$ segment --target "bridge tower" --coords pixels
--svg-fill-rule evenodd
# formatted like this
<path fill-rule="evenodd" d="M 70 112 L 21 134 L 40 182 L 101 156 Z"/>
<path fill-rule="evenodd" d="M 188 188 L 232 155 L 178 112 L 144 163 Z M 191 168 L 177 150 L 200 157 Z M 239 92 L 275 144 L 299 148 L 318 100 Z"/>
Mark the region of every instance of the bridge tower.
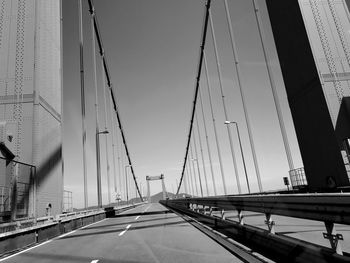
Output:
<path fill-rule="evenodd" d="M 163 200 L 165 200 L 167 195 L 166 194 L 166 190 L 164 182 L 164 175 L 162 174 L 159 176 L 146 176 L 147 186 L 147 199 L 149 204 L 151 200 L 150 195 L 150 181 L 159 180 L 163 181 L 162 182 L 162 188 L 163 196 Z"/>
<path fill-rule="evenodd" d="M 349 45 L 350 39 L 346 31 L 350 26 L 348 9 L 343 1 L 292 0 L 286 1 L 267 0 L 266 2 L 273 33 L 284 80 L 290 107 L 302 156 L 309 189 L 313 191 L 332 191 L 340 187 L 349 187 L 349 175 L 345 169 L 345 161 L 341 155 L 342 145 L 342 140 L 350 138 L 350 127 L 347 119 L 350 115 L 345 104 L 345 118 L 340 114 L 343 103 L 347 104 L 350 97 L 349 75 L 350 69 L 350 58 Z M 341 137 L 338 129 L 339 121 L 343 124 Z"/>
<path fill-rule="evenodd" d="M 61 126 L 62 70 L 61 15 L 61 0 L 0 0 L 0 59 L 1 63 L 0 72 L 0 122 L 4 123 L 6 133 L 13 135 L 13 143 L 10 147 L 15 156 L 15 160 L 36 166 L 35 187 L 33 183 L 29 188 L 32 193 L 36 188 L 36 202 L 30 200 L 31 214 L 41 216 L 46 214 L 46 208 L 51 206 L 51 214 L 62 212 L 63 180 L 63 174 L 61 153 L 62 147 Z M 22 174 L 20 170 L 17 174 L 6 175 L 21 180 Z"/>

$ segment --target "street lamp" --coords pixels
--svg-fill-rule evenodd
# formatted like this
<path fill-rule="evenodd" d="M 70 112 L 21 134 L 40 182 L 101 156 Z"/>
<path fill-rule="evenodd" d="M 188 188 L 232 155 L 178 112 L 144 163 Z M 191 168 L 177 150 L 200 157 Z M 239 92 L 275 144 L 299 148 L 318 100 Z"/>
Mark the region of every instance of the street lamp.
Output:
<path fill-rule="evenodd" d="M 97 135 L 102 134 L 109 134 L 109 131 L 107 130 L 103 131 L 101 131 L 97 133 Z"/>
<path fill-rule="evenodd" d="M 97 185 L 98 203 L 98 207 L 101 208 L 102 206 L 102 202 L 101 183 L 101 173 L 100 154 L 100 148 L 99 135 L 102 134 L 106 134 L 110 133 L 106 130 L 102 131 L 96 132 L 96 156 L 97 174 Z"/>
<path fill-rule="evenodd" d="M 125 175 L 126 189 L 126 200 L 128 205 L 129 196 L 128 189 L 128 184 L 127 171 L 127 167 L 131 167 L 131 165 L 125 165 Z"/>
<path fill-rule="evenodd" d="M 231 124 L 235 124 L 238 137 L 239 143 L 241 154 L 242 159 L 244 168 L 245 175 L 247 184 L 248 192 L 251 193 L 250 190 L 249 180 L 248 178 L 246 166 L 245 160 L 244 156 L 243 151 L 241 140 L 238 124 L 237 122 L 233 121 L 225 121 L 224 123 L 227 125 Z"/>

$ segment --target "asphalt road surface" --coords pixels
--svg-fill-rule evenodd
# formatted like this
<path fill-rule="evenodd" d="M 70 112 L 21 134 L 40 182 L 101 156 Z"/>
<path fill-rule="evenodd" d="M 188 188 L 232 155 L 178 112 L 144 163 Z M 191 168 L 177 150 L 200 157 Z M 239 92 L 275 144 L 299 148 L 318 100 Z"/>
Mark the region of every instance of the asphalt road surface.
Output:
<path fill-rule="evenodd" d="M 76 262 L 95 263 L 124 262 L 128 263 L 137 262 L 209 262 L 218 262 L 222 263 L 229 262 L 242 262 L 218 244 L 175 214 L 170 212 L 165 208 L 159 204 L 146 204 L 130 210 L 114 218 L 109 218 L 52 240 L 30 249 L 1 260 L 3 262 L 14 262 L 21 263 L 32 262 L 41 263 Z"/>

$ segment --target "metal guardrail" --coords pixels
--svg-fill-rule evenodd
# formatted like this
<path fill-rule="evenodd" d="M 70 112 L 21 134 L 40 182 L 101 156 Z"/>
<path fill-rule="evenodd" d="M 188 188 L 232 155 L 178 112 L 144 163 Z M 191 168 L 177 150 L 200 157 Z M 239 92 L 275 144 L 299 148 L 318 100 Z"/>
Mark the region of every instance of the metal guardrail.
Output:
<path fill-rule="evenodd" d="M 262 213 L 266 216 L 265 224 L 268 226 L 268 230 L 271 234 L 275 233 L 274 227 L 275 223 L 272 219 L 272 215 L 276 215 L 299 218 L 324 222 L 327 232 L 323 234 L 324 238 L 329 239 L 332 249 L 338 254 L 343 255 L 339 240 L 343 240 L 343 235 L 336 233 L 334 224 L 341 224 L 350 225 L 350 194 L 345 193 L 343 194 L 303 194 L 283 195 L 279 194 L 267 195 L 231 196 L 227 196 L 200 198 L 191 198 L 168 200 L 169 204 L 207 215 L 211 215 L 214 210 L 221 210 L 221 219 L 225 219 L 225 210 L 237 210 L 239 223 L 243 226 L 243 211 L 248 211 Z"/>
<path fill-rule="evenodd" d="M 350 224 L 350 194 L 345 193 L 343 194 L 302 194 L 284 195 L 280 194 L 270 195 L 231 196 L 212 197 L 204 198 L 196 198 L 176 199 L 170 201 L 172 202 L 184 205 L 200 205 L 208 207 L 217 207 L 229 210 L 248 211 L 292 217 L 321 221 L 325 221 L 342 224 Z"/>

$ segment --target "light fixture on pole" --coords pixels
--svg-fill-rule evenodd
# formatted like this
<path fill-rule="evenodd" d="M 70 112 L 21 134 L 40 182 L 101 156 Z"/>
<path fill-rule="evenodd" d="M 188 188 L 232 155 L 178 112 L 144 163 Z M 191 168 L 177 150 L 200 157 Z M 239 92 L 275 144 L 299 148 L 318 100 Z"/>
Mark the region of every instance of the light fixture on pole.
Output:
<path fill-rule="evenodd" d="M 98 207 L 101 208 L 102 206 L 102 200 L 101 181 L 101 173 L 100 154 L 100 150 L 99 135 L 102 134 L 106 134 L 110 133 L 106 130 L 102 131 L 100 131 L 96 133 L 96 156 L 97 174 L 97 185 L 98 203 Z"/>
<path fill-rule="evenodd" d="M 250 192 L 250 188 L 249 181 L 247 173 L 246 165 L 244 156 L 243 151 L 241 140 L 238 124 L 237 122 L 233 121 L 225 121 L 224 123 L 227 125 L 231 124 L 235 124 L 238 137 L 239 143 L 241 154 L 243 164 L 245 173 L 246 181 L 249 194 Z"/>

